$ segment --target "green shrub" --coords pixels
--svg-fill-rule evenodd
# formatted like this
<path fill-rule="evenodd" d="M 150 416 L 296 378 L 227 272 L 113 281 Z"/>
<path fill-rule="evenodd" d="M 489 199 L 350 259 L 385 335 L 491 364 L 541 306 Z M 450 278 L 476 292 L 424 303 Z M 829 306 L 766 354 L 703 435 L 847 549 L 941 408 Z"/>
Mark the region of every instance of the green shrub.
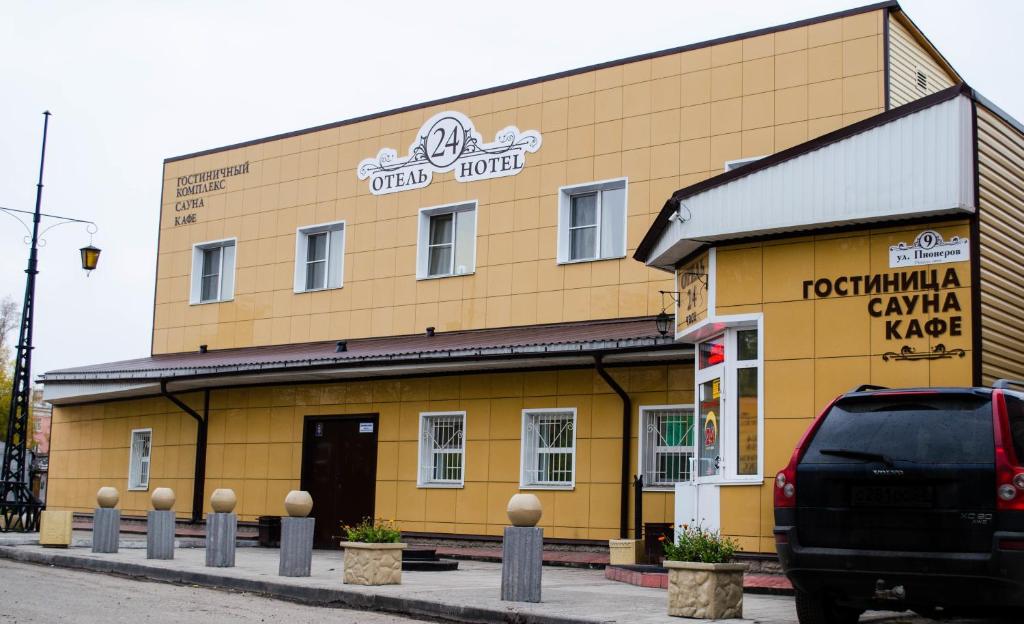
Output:
<path fill-rule="evenodd" d="M 356 526 L 342 525 L 342 529 L 346 536 L 346 541 L 372 543 L 396 543 L 400 541 L 401 533 L 394 521 L 381 519 L 374 519 L 366 517 Z"/>
<path fill-rule="evenodd" d="M 731 538 L 723 538 L 718 531 L 706 530 L 699 526 L 693 527 L 682 525 L 676 533 L 676 540 L 674 544 L 662 537 L 666 560 L 688 562 L 717 563 L 726 563 L 732 559 L 738 546 L 737 542 Z"/>

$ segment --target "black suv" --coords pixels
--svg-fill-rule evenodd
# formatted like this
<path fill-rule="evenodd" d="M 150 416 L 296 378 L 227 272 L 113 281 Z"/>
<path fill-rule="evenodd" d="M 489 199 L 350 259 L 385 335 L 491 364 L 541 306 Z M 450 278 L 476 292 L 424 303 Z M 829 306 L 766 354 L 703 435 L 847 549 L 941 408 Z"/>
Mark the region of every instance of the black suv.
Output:
<path fill-rule="evenodd" d="M 796 605 L 800 624 L 841 624 L 856 622 L 865 609 L 913 610 L 932 617 L 986 609 L 998 611 L 1024 606 L 1024 394 L 1010 389 L 1024 383 L 1001 380 L 989 388 L 929 388 L 893 390 L 864 385 L 835 399 L 815 420 L 798 444 L 787 467 L 777 474 L 774 488 L 776 548 L 782 564 L 796 591 Z"/>

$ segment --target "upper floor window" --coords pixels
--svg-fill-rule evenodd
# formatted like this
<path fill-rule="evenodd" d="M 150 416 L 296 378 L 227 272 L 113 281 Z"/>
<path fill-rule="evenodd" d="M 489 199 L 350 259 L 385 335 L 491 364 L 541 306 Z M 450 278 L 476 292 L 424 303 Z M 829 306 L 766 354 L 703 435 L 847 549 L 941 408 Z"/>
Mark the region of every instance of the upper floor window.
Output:
<path fill-rule="evenodd" d="M 576 409 L 531 409 L 523 411 L 521 487 L 568 489 L 574 487 L 576 428 Z"/>
<path fill-rule="evenodd" d="M 626 249 L 626 178 L 561 188 L 559 198 L 558 262 L 563 263 L 598 260 L 624 257 Z"/>
<path fill-rule="evenodd" d="M 150 467 L 152 429 L 132 429 L 131 439 L 128 490 L 148 490 Z"/>
<path fill-rule="evenodd" d="M 419 212 L 419 232 L 417 270 L 417 279 L 433 278 L 469 274 L 475 272 L 476 222 L 477 202 L 473 202 L 423 209 Z"/>
<path fill-rule="evenodd" d="M 294 292 L 306 292 L 341 287 L 343 282 L 344 239 L 345 225 L 344 221 L 340 221 L 298 228 L 296 239 L 296 254 Z"/>
<path fill-rule="evenodd" d="M 232 300 L 234 293 L 235 250 L 237 239 L 230 239 L 194 244 L 193 249 L 190 300 L 190 304 L 206 303 Z"/>

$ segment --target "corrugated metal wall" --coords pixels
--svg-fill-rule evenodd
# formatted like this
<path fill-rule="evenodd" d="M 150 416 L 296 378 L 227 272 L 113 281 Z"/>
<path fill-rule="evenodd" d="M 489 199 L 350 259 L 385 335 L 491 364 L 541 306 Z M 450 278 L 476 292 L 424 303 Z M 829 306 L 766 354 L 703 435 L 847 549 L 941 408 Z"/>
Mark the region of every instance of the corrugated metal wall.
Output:
<path fill-rule="evenodd" d="M 894 108 L 951 86 L 956 83 L 947 73 L 917 41 L 908 29 L 896 17 L 889 15 L 890 108 Z M 922 89 L 918 84 L 917 72 L 919 68 L 926 75 L 926 86 Z"/>
<path fill-rule="evenodd" d="M 981 286 L 981 348 L 982 384 L 987 385 L 997 378 L 1024 379 L 1024 229 L 1024 135 L 979 104 L 977 110 L 979 185 L 979 231 Z"/>

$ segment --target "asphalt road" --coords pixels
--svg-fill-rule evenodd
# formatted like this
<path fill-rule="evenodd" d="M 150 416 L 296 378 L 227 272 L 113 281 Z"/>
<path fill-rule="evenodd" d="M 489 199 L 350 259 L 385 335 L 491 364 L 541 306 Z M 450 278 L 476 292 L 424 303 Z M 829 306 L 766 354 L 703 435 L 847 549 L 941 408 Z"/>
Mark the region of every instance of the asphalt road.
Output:
<path fill-rule="evenodd" d="M 88 624 L 144 623 L 164 624 L 245 623 L 266 622 L 278 624 L 320 623 L 328 620 L 340 624 L 411 624 L 420 620 L 378 613 L 307 606 L 248 594 L 137 580 L 102 574 L 0 560 L 0 623 L 50 623 L 69 622 Z M 930 624 L 935 621 L 907 614 L 905 618 L 887 619 L 885 624 Z M 996 624 L 996 620 L 980 619 L 945 620 L 941 624 Z M 872 620 L 870 611 L 864 619 Z"/>
<path fill-rule="evenodd" d="M 177 624 L 273 622 L 279 624 L 321 623 L 327 620 L 341 624 L 402 624 L 423 621 L 376 613 L 307 606 L 240 593 L 141 581 L 107 575 L 0 560 L 0 623 L 54 623 L 63 622 L 107 624 L 136 622 Z"/>

